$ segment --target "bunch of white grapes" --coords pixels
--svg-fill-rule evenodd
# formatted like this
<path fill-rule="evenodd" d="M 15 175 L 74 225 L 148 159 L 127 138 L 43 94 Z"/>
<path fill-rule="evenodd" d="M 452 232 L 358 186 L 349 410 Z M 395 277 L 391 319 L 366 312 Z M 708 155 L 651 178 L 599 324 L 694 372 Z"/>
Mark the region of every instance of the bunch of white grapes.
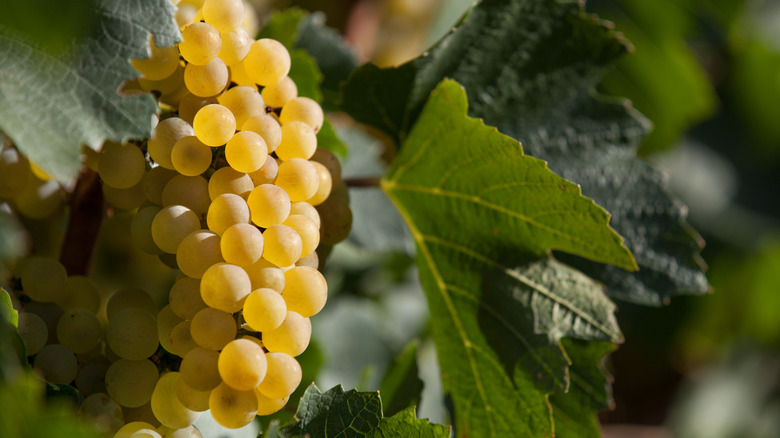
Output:
<path fill-rule="evenodd" d="M 243 428 L 258 415 L 268 415 L 281 409 L 301 382 L 303 372 L 296 358 L 307 348 L 311 335 L 310 317 L 322 310 L 329 293 L 317 253 L 346 238 L 352 222 L 338 158 L 317 144 L 317 133 L 324 124 L 324 113 L 316 101 L 300 96 L 290 76 L 291 59 L 286 47 L 273 39 L 252 40 L 246 28 L 248 20 L 242 0 L 181 0 L 176 17 L 183 33 L 181 44 L 160 49 L 150 40 L 151 58 L 131 61 L 142 75 L 135 85 L 157 95 L 163 114 L 148 141 L 106 142 L 98 154 L 85 149 L 85 164 L 101 176 L 104 199 L 116 209 L 135 211 L 129 232 L 139 248 L 179 271 L 165 307 L 158 309 L 150 295 L 134 288 L 117 292 L 107 300 L 105 320 L 97 316 L 102 297 L 87 277 L 68 276 L 57 260 L 33 256 L 21 262 L 15 274 L 21 280 L 20 329 L 32 365 L 46 381 L 56 384 L 73 384 L 84 398 L 80 406 L 81 415 L 116 437 L 201 436 L 193 424 L 206 409 L 223 427 Z M 4 150 L 2 166 L 16 158 L 13 148 Z"/>

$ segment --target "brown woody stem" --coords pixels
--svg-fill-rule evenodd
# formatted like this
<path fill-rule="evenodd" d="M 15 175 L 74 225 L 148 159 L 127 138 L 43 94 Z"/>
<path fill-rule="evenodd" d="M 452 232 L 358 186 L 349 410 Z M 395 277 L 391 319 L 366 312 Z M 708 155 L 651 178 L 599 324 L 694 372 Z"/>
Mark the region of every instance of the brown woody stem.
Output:
<path fill-rule="evenodd" d="M 91 267 L 92 261 L 104 215 L 104 202 L 100 178 L 97 173 L 86 168 L 80 175 L 70 198 L 70 211 L 68 223 L 61 250 L 60 261 L 66 268 L 68 275 L 88 275 Z"/>
<path fill-rule="evenodd" d="M 380 185 L 381 177 L 378 176 L 374 177 L 368 177 L 352 178 L 348 178 L 343 180 L 345 184 L 349 187 L 377 187 Z"/>

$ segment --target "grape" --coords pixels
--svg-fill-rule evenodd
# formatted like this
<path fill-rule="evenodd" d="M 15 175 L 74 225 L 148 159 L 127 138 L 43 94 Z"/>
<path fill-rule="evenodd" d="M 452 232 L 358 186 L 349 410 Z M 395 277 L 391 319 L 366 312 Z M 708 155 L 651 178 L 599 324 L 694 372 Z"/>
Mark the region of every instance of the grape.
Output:
<path fill-rule="evenodd" d="M 227 67 L 223 61 L 218 57 L 213 59 L 205 65 L 188 64 L 185 68 L 184 75 L 184 81 L 190 93 L 202 97 L 206 97 L 215 96 L 224 90 L 228 83 L 229 77 L 229 72 Z"/>
<path fill-rule="evenodd" d="M 266 363 L 265 354 L 262 348 L 254 342 L 244 339 L 235 339 L 227 344 L 220 353 L 218 361 L 218 369 L 223 382 L 231 387 L 240 391 L 249 391 L 255 388 L 264 379 L 266 372 Z"/>
<path fill-rule="evenodd" d="M 297 97 L 298 91 L 295 83 L 290 77 L 285 77 L 276 84 L 266 86 L 262 91 L 262 97 L 267 105 L 278 108 L 282 107 L 291 100 Z"/>
<path fill-rule="evenodd" d="M 187 353 L 182 360 L 180 368 L 181 378 L 192 388 L 199 391 L 209 391 L 215 388 L 222 381 L 218 369 L 218 363 L 219 353 L 214 350 L 198 347 Z"/>
<path fill-rule="evenodd" d="M 282 129 L 278 122 L 272 116 L 265 114 L 260 114 L 248 118 L 240 127 L 242 131 L 251 131 L 261 135 L 266 142 L 268 153 L 275 151 L 279 145 L 282 139 Z"/>
<path fill-rule="evenodd" d="M 109 360 L 103 355 L 99 355 L 85 363 L 81 363 L 75 379 L 75 385 L 79 392 L 85 396 L 91 395 L 95 393 L 102 393 L 106 392 L 105 377 L 110 364 Z"/>
<path fill-rule="evenodd" d="M 318 147 L 315 152 L 310 158 L 310 160 L 321 164 L 327 168 L 331 178 L 332 184 L 334 187 L 340 184 L 341 180 L 341 166 L 339 161 L 335 154 L 331 151 L 322 147 Z"/>
<path fill-rule="evenodd" d="M 266 348 L 271 352 L 282 352 L 294 357 L 299 355 L 305 350 L 309 343 L 311 335 L 311 324 L 310 320 L 293 311 L 288 311 L 284 321 L 278 328 L 263 333 L 263 342 Z"/>
<path fill-rule="evenodd" d="M 240 267 L 235 265 L 224 263 L 218 263 L 206 270 L 201 280 L 201 296 L 206 304 L 211 307 L 217 309 L 230 313 L 234 313 L 240 310 L 246 297 L 251 291 L 251 283 L 249 278 L 245 271 Z"/>
<path fill-rule="evenodd" d="M 131 360 L 121 359 L 111 364 L 105 375 L 105 381 L 106 391 L 119 405 L 130 407 L 139 407 L 145 404 L 151 400 L 152 393 L 159 378 L 159 374 L 156 365 L 148 360 Z"/>
<path fill-rule="evenodd" d="M 183 77 L 184 69 L 182 65 L 177 64 L 176 69 L 167 77 L 157 80 L 152 80 L 145 78 L 139 78 L 138 81 L 141 88 L 148 92 L 157 91 L 160 95 L 173 93 L 183 85 Z"/>
<path fill-rule="evenodd" d="M 150 36 L 149 44 L 151 55 L 148 59 L 131 59 L 132 65 L 148 79 L 153 80 L 160 80 L 169 76 L 175 71 L 179 64 L 179 53 L 176 46 L 160 48 L 155 44 L 154 39 Z"/>
<path fill-rule="evenodd" d="M 195 390 L 187 384 L 181 376 L 177 379 L 176 388 L 175 388 L 177 397 L 184 407 L 196 412 L 202 412 L 208 410 L 208 403 L 211 390 L 201 391 Z"/>
<path fill-rule="evenodd" d="M 154 426 L 160 426 L 160 422 L 156 418 L 151 408 L 151 401 L 139 407 L 135 408 L 122 407 L 122 409 L 125 421 L 129 423 L 135 421 L 145 422 Z"/>
<path fill-rule="evenodd" d="M 306 216 L 298 214 L 291 214 L 283 223 L 283 225 L 287 225 L 297 232 L 302 241 L 302 249 L 301 256 L 304 257 L 308 256 L 314 253 L 319 243 L 319 228 L 315 222 Z"/>
<path fill-rule="evenodd" d="M 231 111 L 236 120 L 236 126 L 242 126 L 248 118 L 265 114 L 265 104 L 262 97 L 255 87 L 251 86 L 237 86 L 228 90 L 217 98 L 219 104 L 223 105 Z"/>
<path fill-rule="evenodd" d="M 250 78 L 246 71 L 244 63 L 245 56 L 241 61 L 230 65 L 231 81 L 241 86 L 250 86 L 255 87 L 256 85 L 254 81 Z M 250 48 L 252 42 L 254 42 L 250 40 Z"/>
<path fill-rule="evenodd" d="M 317 190 L 313 196 L 306 201 L 313 205 L 318 205 L 324 202 L 329 196 L 332 189 L 332 178 L 327 168 L 323 165 L 315 161 L 311 161 L 311 164 L 317 169 L 318 182 L 318 186 Z"/>
<path fill-rule="evenodd" d="M 126 424 L 119 429 L 113 437 L 114 438 L 132 438 L 161 437 L 161 435 L 155 431 L 155 427 L 151 424 L 141 421 L 134 421 Z"/>
<path fill-rule="evenodd" d="M 180 375 L 178 372 L 170 372 L 160 377 L 153 392 L 151 400 L 151 406 L 155 416 L 163 425 L 173 428 L 184 428 L 193 424 L 198 418 L 200 414 L 184 407 L 181 403 L 176 395 L 176 383 Z"/>
<path fill-rule="evenodd" d="M 289 399 L 289 396 L 279 399 L 273 399 L 269 398 L 264 395 L 256 388 L 254 391 L 258 402 L 258 406 L 257 415 L 263 416 L 272 414 L 278 411 L 284 407 Z"/>
<path fill-rule="evenodd" d="M 32 178 L 32 172 L 28 160 L 14 148 L 7 148 L 0 152 L 0 197 L 6 198 L 10 198 L 14 197 L 23 191 L 23 190 L 29 183 Z"/>
<path fill-rule="evenodd" d="M 212 156 L 211 148 L 201 142 L 194 136 L 187 136 L 177 141 L 171 152 L 171 160 L 174 167 L 180 174 L 187 176 L 196 176 L 201 174 L 207 170 L 211 164 Z"/>
<path fill-rule="evenodd" d="M 255 417 L 257 412 L 258 404 L 257 398 L 254 390 L 244 391 L 240 391 L 232 388 L 223 382 L 213 390 L 210 396 L 209 403 L 210 410 L 213 417 L 219 424 L 227 428 L 235 429 L 248 425 Z"/>
<path fill-rule="evenodd" d="M 251 214 L 251 221 L 262 228 L 267 228 L 272 225 L 279 224 L 285 220 L 289 215 L 291 204 L 289 196 L 282 188 L 269 184 L 263 184 L 254 188 L 248 197 L 247 201 Z"/>
<path fill-rule="evenodd" d="M 199 109 L 194 118 L 193 123 L 195 134 L 202 142 L 210 146 L 215 147 L 223 145 L 232 137 L 236 129 L 236 123 L 234 115 L 224 106 L 217 104 L 208 104 Z"/>
<path fill-rule="evenodd" d="M 192 319 L 197 312 L 206 307 L 200 295 L 200 280 L 184 276 L 177 280 L 171 289 L 169 294 L 170 308 L 178 316 L 183 319 Z"/>
<path fill-rule="evenodd" d="M 64 312 L 59 306 L 53 303 L 44 303 L 36 301 L 30 301 L 24 305 L 24 311 L 35 314 L 43 320 L 48 330 L 47 343 L 56 343 L 56 329 L 59 319 Z M 28 259 L 24 259 L 23 263 L 27 261 Z"/>
<path fill-rule="evenodd" d="M 319 312 L 324 306 L 327 299 L 327 283 L 324 277 L 317 269 L 309 267 L 299 266 L 291 269 L 285 272 L 285 286 L 282 295 L 287 305 L 287 309 L 295 312 L 304 317 L 309 317 Z"/>
<path fill-rule="evenodd" d="M 152 236 L 152 223 L 155 217 L 163 207 L 152 205 L 138 210 L 131 221 L 130 232 L 131 237 L 137 247 L 147 254 L 157 255 L 163 252 L 156 245 Z"/>
<path fill-rule="evenodd" d="M 58 261 L 51 258 L 34 256 L 30 257 L 25 260 L 20 273 L 22 287 L 26 295 L 35 300 L 41 302 L 52 302 L 56 300 L 62 292 L 67 280 L 67 273 L 64 266 Z"/>
<path fill-rule="evenodd" d="M 195 65 L 205 65 L 217 57 L 222 45 L 221 37 L 219 32 L 215 27 L 210 24 L 202 22 L 196 22 L 186 26 L 182 31 L 182 41 L 179 43 L 178 48 L 181 55 L 188 63 Z"/>
<path fill-rule="evenodd" d="M 319 214 L 316 208 L 307 202 L 298 202 L 292 204 L 291 209 L 290 215 L 302 215 L 307 217 L 313 221 L 319 230 L 321 223 Z"/>
<path fill-rule="evenodd" d="M 103 330 L 99 321 L 93 313 L 83 309 L 75 309 L 64 313 L 57 324 L 57 336 L 60 343 L 76 354 L 82 354 L 90 351 L 99 346 L 102 338 Z"/>
<path fill-rule="evenodd" d="M 324 121 L 324 114 L 319 104 L 315 101 L 307 97 L 295 97 L 287 102 L 283 107 L 280 114 L 280 121 L 283 126 L 293 121 L 302 121 L 311 127 L 315 133 L 319 131 Z"/>
<path fill-rule="evenodd" d="M 143 179 L 142 186 L 148 200 L 152 203 L 158 205 L 162 206 L 162 192 L 165 186 L 173 177 L 177 175 L 177 172 L 161 166 L 157 166 L 147 171 Z M 170 151 L 168 151 L 169 157 L 170 162 Z"/>
<path fill-rule="evenodd" d="M 268 151 L 267 146 L 263 138 L 258 134 L 251 131 L 242 131 L 235 134 L 226 144 L 225 155 L 228 164 L 237 171 L 247 173 L 256 171 L 262 167 L 268 157 Z"/>
<path fill-rule="evenodd" d="M 55 180 L 43 181 L 37 178 L 33 177 L 29 183 L 13 200 L 16 211 L 27 218 L 39 220 L 53 216 L 63 206 L 64 198 L 61 186 Z"/>
<path fill-rule="evenodd" d="M 255 41 L 250 47 L 250 49 L 243 61 L 247 73 L 252 80 L 256 83 L 263 86 L 272 85 L 277 83 L 289 73 L 291 64 L 291 60 L 288 50 L 279 42 L 272 39 L 265 38 Z"/>
<path fill-rule="evenodd" d="M 235 338 L 237 331 L 236 323 L 231 313 L 208 307 L 201 310 L 195 315 L 191 321 L 190 330 L 193 338 L 199 346 L 211 350 L 220 350 L 229 342 Z M 189 382 L 194 388 L 201 389 L 193 383 Z"/>
<path fill-rule="evenodd" d="M 117 209 L 127 211 L 134 210 L 142 205 L 146 200 L 146 196 L 143 190 L 143 185 L 141 180 L 137 184 L 129 188 L 116 188 L 103 183 L 102 187 L 103 197 L 108 204 Z"/>
<path fill-rule="evenodd" d="M 115 188 L 125 189 L 133 187 L 140 182 L 144 175 L 146 163 L 143 153 L 139 148 L 132 144 L 127 143 L 121 144 L 109 141 L 105 142 L 101 151 L 98 163 L 98 173 L 105 184 Z"/>
<path fill-rule="evenodd" d="M 237 224 L 248 224 L 250 220 L 250 212 L 245 200 L 236 194 L 228 193 L 224 193 L 214 198 L 209 208 L 207 215 L 207 224 L 210 230 L 221 236 L 227 228 Z"/>
<path fill-rule="evenodd" d="M 272 330 L 280 326 L 286 317 L 287 307 L 284 299 L 280 293 L 273 289 L 267 288 L 260 288 L 253 291 L 247 298 L 244 304 L 243 311 L 244 321 L 255 331 L 264 332 L 268 330 Z"/>
<path fill-rule="evenodd" d="M 177 251 L 177 264 L 182 272 L 188 276 L 196 279 L 201 278 L 207 269 L 213 265 L 224 261 L 220 247 L 220 236 L 210 231 L 201 229 L 193 232 L 183 239 L 179 245 Z"/>
<path fill-rule="evenodd" d="M 245 269 L 250 279 L 252 287 L 252 290 L 263 288 L 269 288 L 281 293 L 284 287 L 284 274 L 282 270 L 275 265 L 262 258 Z"/>
<path fill-rule="evenodd" d="M 302 257 L 296 262 L 295 266 L 306 266 L 311 267 L 315 269 L 319 269 L 319 254 L 315 251 L 310 254 L 304 257 Z"/>
<path fill-rule="evenodd" d="M 210 203 L 210 199 L 208 193 L 208 182 L 201 176 L 193 176 L 177 175 L 168 182 L 162 192 L 163 206 L 181 205 L 190 209 L 199 216 L 205 214 Z"/>
<path fill-rule="evenodd" d="M 296 359 L 286 353 L 278 352 L 271 352 L 266 354 L 267 366 L 267 370 L 266 375 L 262 382 L 257 386 L 257 391 L 263 395 L 272 399 L 282 399 L 289 396 L 300 384 L 302 377 L 302 371 L 300 365 Z"/>
<path fill-rule="evenodd" d="M 225 230 L 220 243 L 221 253 L 227 263 L 244 267 L 249 266 L 258 261 L 262 255 L 263 249 L 263 236 L 260 230 L 256 227 L 250 224 L 236 224 Z"/>
<path fill-rule="evenodd" d="M 352 219 L 352 214 L 347 200 L 340 197 L 330 196 L 326 201 L 316 207 L 322 219 L 322 223 L 320 233 L 320 244 L 333 245 L 347 238 L 351 229 Z"/>
<path fill-rule="evenodd" d="M 96 172 L 97 172 L 97 165 L 99 158 L 99 153 L 93 149 L 85 145 L 82 145 L 80 151 L 81 149 L 81 160 L 87 168 Z"/>
<path fill-rule="evenodd" d="M 286 267 L 294 264 L 300 258 L 302 250 L 302 240 L 296 231 L 288 226 L 279 224 L 269 226 L 263 234 L 264 240 L 264 247 L 263 258 L 279 267 Z"/>
<path fill-rule="evenodd" d="M 263 184 L 272 184 L 276 181 L 279 166 L 276 159 L 269 157 L 265 162 L 261 168 L 248 174 L 249 175 L 255 187 Z"/>
<path fill-rule="evenodd" d="M 147 311 L 152 315 L 156 315 L 157 311 L 157 307 L 152 297 L 147 293 L 140 289 L 124 289 L 114 293 L 107 302 L 106 309 L 107 319 L 111 320 L 117 313 L 125 309 L 132 308 L 139 308 Z"/>
<path fill-rule="evenodd" d="M 146 359 L 156 352 L 158 344 L 156 318 L 146 310 L 138 308 L 127 308 L 118 312 L 109 322 L 106 332 L 107 343 L 114 352 L 123 359 L 136 360 Z"/>
<path fill-rule="evenodd" d="M 112 434 L 119 430 L 124 423 L 122 408 L 106 394 L 102 393 L 97 393 L 89 396 L 82 402 L 79 408 L 79 412 L 81 419 L 93 424 L 100 432 Z"/>
<path fill-rule="evenodd" d="M 206 0 L 203 4 L 202 10 L 204 20 L 214 26 L 222 32 L 228 32 L 238 29 L 241 25 L 244 15 L 244 6 L 241 0 Z"/>
<path fill-rule="evenodd" d="M 232 66 L 241 61 L 246 56 L 253 41 L 245 29 L 239 28 L 233 31 L 221 32 L 222 46 L 219 53 L 219 57 L 224 61 L 227 66 Z"/>
<path fill-rule="evenodd" d="M 164 426 L 160 426 L 157 430 L 162 436 L 162 438 L 202 438 L 200 431 L 193 425 L 183 428 L 175 429 Z"/>
<path fill-rule="evenodd" d="M 198 13 L 198 6 L 184 2 L 180 2 L 177 6 L 175 17 L 177 24 L 180 29 L 194 22 L 195 22 L 195 18 Z"/>
<path fill-rule="evenodd" d="M 252 180 L 246 173 L 242 173 L 235 170 L 230 167 L 222 167 L 214 172 L 209 181 L 208 186 L 209 196 L 212 201 L 222 194 L 229 193 L 234 194 L 246 199 L 254 187 Z"/>
<path fill-rule="evenodd" d="M 40 349 L 35 358 L 33 364 L 33 369 L 40 374 L 45 381 L 55 384 L 67 384 L 74 380 L 77 374 L 77 360 L 73 352 L 63 345 L 57 344 L 49 344 Z"/>
<path fill-rule="evenodd" d="M 173 352 L 174 348 L 171 341 L 171 333 L 173 329 L 184 320 L 174 313 L 169 304 L 163 308 L 157 315 L 157 336 L 163 348 L 169 352 Z"/>
<path fill-rule="evenodd" d="M 34 313 L 24 312 L 19 312 L 18 319 L 18 330 L 27 350 L 27 356 L 32 356 L 39 352 L 46 344 L 48 337 L 48 329 L 46 324 L 43 319 Z"/>
<path fill-rule="evenodd" d="M 317 169 L 313 164 L 307 160 L 302 158 L 293 158 L 288 161 L 282 162 L 279 166 L 278 175 L 274 184 L 285 190 L 289 196 L 291 202 L 299 202 L 307 200 L 316 194 L 318 188 L 319 178 L 317 173 Z"/>
<path fill-rule="evenodd" d="M 192 320 L 184 320 L 171 329 L 170 338 L 170 344 L 172 348 L 172 353 L 178 356 L 183 357 L 191 350 L 199 346 L 192 336 L 191 326 Z"/>
<path fill-rule="evenodd" d="M 316 134 L 310 126 L 303 122 L 299 121 L 292 121 L 281 126 L 282 136 L 281 141 L 275 152 L 282 161 L 294 158 L 301 158 L 308 159 L 312 157 L 317 148 L 317 139 Z"/>
<path fill-rule="evenodd" d="M 194 131 L 188 122 L 180 118 L 174 117 L 159 121 L 147 143 L 147 148 L 150 156 L 158 165 L 168 169 L 174 169 L 171 160 L 171 151 L 175 143 L 182 137 L 194 135 Z"/>
<path fill-rule="evenodd" d="M 195 116 L 200 109 L 207 105 L 216 104 L 217 100 L 215 96 L 203 97 L 197 96 L 191 93 L 188 93 L 183 96 L 178 106 L 179 117 L 191 125 L 194 121 Z M 193 133 L 189 135 L 194 135 L 194 130 Z"/>

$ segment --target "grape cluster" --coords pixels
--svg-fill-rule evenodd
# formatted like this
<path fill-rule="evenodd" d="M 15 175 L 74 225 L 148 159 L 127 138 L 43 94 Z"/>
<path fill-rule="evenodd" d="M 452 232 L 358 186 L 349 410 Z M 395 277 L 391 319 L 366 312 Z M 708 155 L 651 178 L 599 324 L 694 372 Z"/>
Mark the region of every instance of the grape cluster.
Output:
<path fill-rule="evenodd" d="M 352 221 L 338 159 L 317 144 L 317 134 L 324 122 L 324 113 L 315 100 L 298 96 L 296 84 L 288 75 L 292 61 L 286 47 L 271 38 L 252 41 L 246 28 L 245 4 L 240 0 L 183 0 L 176 15 L 182 32 L 182 42 L 170 48 L 159 48 L 150 40 L 151 58 L 131 61 L 143 76 L 124 89 L 136 87 L 156 94 L 163 114 L 148 141 L 106 142 L 99 154 L 85 149 L 85 164 L 100 176 L 104 198 L 115 209 L 135 211 L 129 232 L 138 247 L 180 272 L 168 295 L 168 305 L 159 310 L 148 293 L 133 288 L 116 292 L 106 301 L 87 277 L 69 276 L 57 260 L 32 256 L 21 263 L 15 275 L 21 280 L 20 330 L 31 362 L 45 380 L 55 384 L 73 384 L 85 398 L 80 405 L 81 415 L 118 437 L 143 436 L 200 436 L 192 425 L 203 411 L 209 410 L 216 421 L 229 429 L 245 426 L 257 415 L 268 415 L 281 409 L 301 382 L 302 370 L 296 358 L 308 347 L 312 331 L 310 318 L 324 307 L 329 289 L 319 269 L 320 259 L 332 245 L 346 238 Z M 30 173 L 34 170 L 14 148 L 4 149 L 0 167 L 5 172 Z M 9 187 L 0 179 L 0 194 L 18 196 L 27 188 Z M 96 316 L 105 301 L 105 321 Z"/>

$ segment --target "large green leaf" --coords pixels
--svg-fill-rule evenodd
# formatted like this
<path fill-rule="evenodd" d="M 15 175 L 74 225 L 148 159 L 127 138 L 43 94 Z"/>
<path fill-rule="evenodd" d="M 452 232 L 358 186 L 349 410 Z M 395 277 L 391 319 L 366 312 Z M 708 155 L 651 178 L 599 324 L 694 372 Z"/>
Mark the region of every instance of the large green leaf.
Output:
<path fill-rule="evenodd" d="M 170 46 L 179 40 L 180 34 L 173 16 L 175 8 L 169 0 L 99 0 L 93 9 L 86 9 L 85 21 L 95 21 L 94 32 L 87 36 L 76 38 L 60 51 L 53 51 L 36 43 L 34 38 L 20 29 L 0 24 L 0 107 L 0 127 L 30 159 L 48 173 L 67 185 L 73 184 L 81 166 L 80 148 L 83 143 L 97 150 L 106 139 L 120 141 L 129 138 L 144 138 L 150 135 L 152 128 L 152 117 L 158 107 L 151 95 L 121 96 L 117 90 L 123 81 L 139 76 L 128 59 L 149 57 L 148 41 L 151 31 L 158 46 Z M 29 2 L 29 14 L 36 15 L 35 3 Z"/>
<path fill-rule="evenodd" d="M 420 401 L 420 397 L 423 387 L 423 383 L 418 374 L 417 357 L 417 341 L 415 340 L 407 346 L 407 347 L 400 355 L 396 357 L 383 378 L 380 388 L 380 393 L 383 397 L 384 413 L 388 415 L 393 415 L 409 407 L 418 405 Z"/>
<path fill-rule="evenodd" d="M 455 82 L 447 79 L 435 90 L 381 184 L 406 219 L 417 245 L 419 273 L 429 302 L 432 329 L 442 370 L 444 388 L 452 397 L 455 408 L 456 429 L 477 436 L 542 436 L 552 431 L 546 393 L 568 389 L 568 360 L 559 343 L 563 336 L 619 342 L 622 338 L 613 313 L 615 307 L 605 296 L 601 286 L 584 275 L 544 255 L 549 248 L 556 248 L 631 269 L 633 260 L 617 235 L 607 226 L 608 214 L 580 194 L 579 187 L 551 173 L 543 161 L 523 154 L 517 142 L 467 115 L 466 92 Z"/>
<path fill-rule="evenodd" d="M 583 11 L 581 2 L 559 0 L 485 0 L 475 5 L 459 25 L 426 54 L 397 68 L 381 69 L 372 65 L 362 66 L 353 73 L 343 91 L 343 107 L 356 119 L 384 130 L 401 142 L 407 137 L 430 92 L 442 78 L 452 77 L 465 87 L 470 103 L 469 115 L 480 118 L 521 142 L 527 154 L 546 160 L 557 174 L 580 184 L 584 193 L 612 213 L 612 226 L 624 236 L 641 269 L 635 273 L 572 258 L 565 259 L 607 285 L 611 296 L 647 304 L 660 304 L 679 293 L 703 293 L 709 290 L 699 257 L 700 240 L 685 224 L 685 209 L 665 191 L 662 173 L 636 157 L 636 149 L 649 124 L 623 101 L 609 100 L 595 94 L 592 88 L 606 66 L 626 52 L 626 44 L 614 30 Z"/>

